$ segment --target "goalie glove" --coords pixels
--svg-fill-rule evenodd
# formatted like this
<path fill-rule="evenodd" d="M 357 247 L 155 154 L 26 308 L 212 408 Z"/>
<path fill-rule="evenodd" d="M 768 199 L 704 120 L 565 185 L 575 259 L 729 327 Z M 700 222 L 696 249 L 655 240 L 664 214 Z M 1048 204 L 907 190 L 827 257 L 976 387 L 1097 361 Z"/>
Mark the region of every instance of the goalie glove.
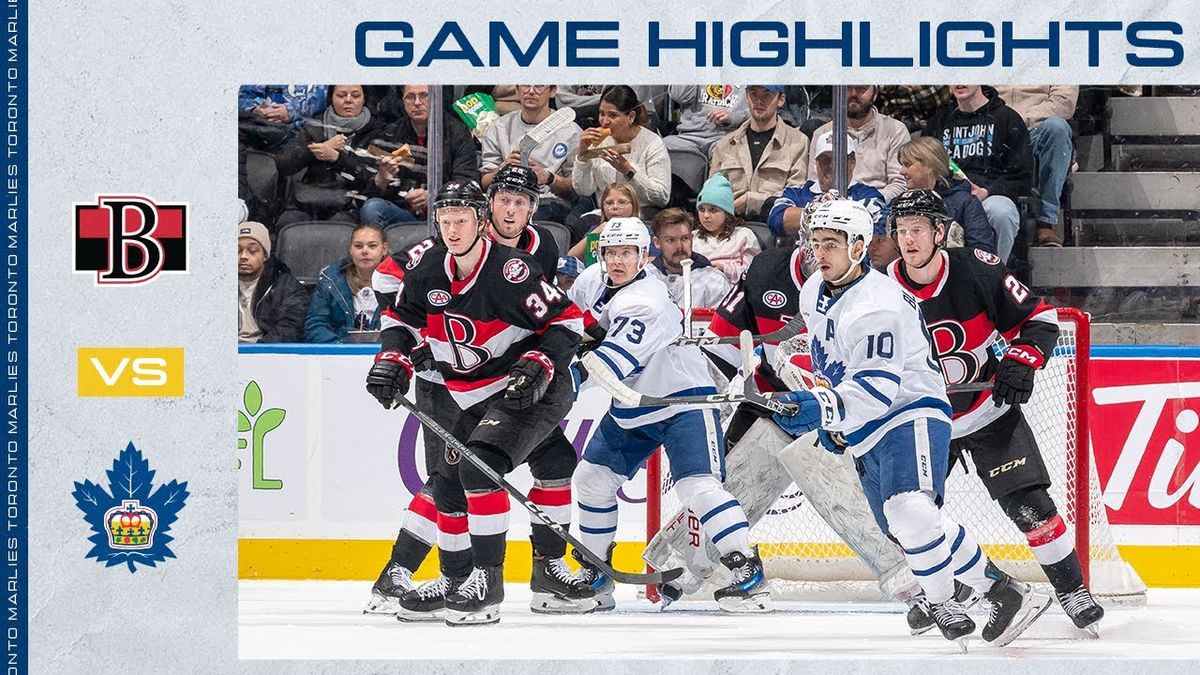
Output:
<path fill-rule="evenodd" d="M 1015 344 L 1010 346 L 999 363 L 996 373 L 992 393 L 992 400 L 997 408 L 1003 403 L 1014 405 L 1027 403 L 1032 394 L 1034 385 L 1034 371 L 1044 364 L 1045 358 L 1037 348 L 1030 345 Z"/>
<path fill-rule="evenodd" d="M 508 387 L 505 391 L 505 397 L 516 401 L 518 409 L 523 409 L 531 407 L 543 398 L 555 373 L 555 366 L 552 360 L 543 352 L 533 350 L 523 353 L 510 370 Z"/>
<path fill-rule="evenodd" d="M 396 351 L 389 350 L 380 352 L 375 356 L 375 361 L 368 374 L 366 381 L 366 390 L 374 397 L 388 410 L 394 406 L 396 398 L 404 396 L 407 392 L 413 373 L 413 366 L 409 358 Z"/>
<path fill-rule="evenodd" d="M 798 411 L 793 416 L 786 416 L 776 412 L 772 417 L 777 424 L 786 432 L 793 437 L 798 437 L 820 427 L 821 408 L 814 395 L 807 391 L 797 391 L 788 393 L 775 399 L 782 403 L 789 403 L 798 405 Z"/>

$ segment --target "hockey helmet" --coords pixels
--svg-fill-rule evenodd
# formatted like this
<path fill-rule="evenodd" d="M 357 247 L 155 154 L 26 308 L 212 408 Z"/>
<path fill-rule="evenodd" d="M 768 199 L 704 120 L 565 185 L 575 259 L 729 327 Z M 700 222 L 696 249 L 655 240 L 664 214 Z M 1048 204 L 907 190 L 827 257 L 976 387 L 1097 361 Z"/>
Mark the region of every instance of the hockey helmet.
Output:
<path fill-rule="evenodd" d="M 436 195 L 433 204 L 435 214 L 438 209 L 449 207 L 465 207 L 473 209 L 480 220 L 484 217 L 487 207 L 486 199 L 480 186 L 474 181 L 451 181 L 443 185 Z"/>
<path fill-rule="evenodd" d="M 896 223 L 899 218 L 909 216 L 920 216 L 928 218 L 936 229 L 937 224 L 948 224 L 951 219 L 943 200 L 933 189 L 912 189 L 904 192 L 891 201 L 887 224 L 889 233 L 894 232 Z"/>
<path fill-rule="evenodd" d="M 639 271 L 645 266 L 650 247 L 651 239 L 648 229 L 641 219 L 636 217 L 618 217 L 608 221 L 599 237 L 597 255 L 603 273 L 608 274 L 608 268 L 603 254 L 605 247 L 628 246 L 638 247 L 639 255 L 637 266 Z"/>
<path fill-rule="evenodd" d="M 847 243 L 852 246 L 858 240 L 866 241 L 873 235 L 874 229 L 873 221 L 869 211 L 861 203 L 851 200 L 836 199 L 823 202 L 814 210 L 809 219 L 808 226 L 810 231 L 818 229 L 829 229 L 844 232 L 847 236 Z"/>
<path fill-rule="evenodd" d="M 541 192 L 541 185 L 534 170 L 525 166 L 506 164 L 500 168 L 492 180 L 488 192 L 489 201 L 499 190 L 508 190 L 526 194 L 532 200 L 534 210 Z"/>

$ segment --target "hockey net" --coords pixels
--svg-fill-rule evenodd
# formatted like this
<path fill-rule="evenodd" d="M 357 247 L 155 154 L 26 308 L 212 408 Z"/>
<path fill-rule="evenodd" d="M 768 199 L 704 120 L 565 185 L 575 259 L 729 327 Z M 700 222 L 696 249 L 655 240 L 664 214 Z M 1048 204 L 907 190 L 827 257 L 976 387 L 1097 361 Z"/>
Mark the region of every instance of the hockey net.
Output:
<path fill-rule="evenodd" d="M 1087 415 L 1089 331 L 1088 316 L 1075 308 L 1058 309 L 1061 334 L 1053 356 L 1038 374 L 1033 398 L 1022 408 L 1035 435 L 1053 482 L 1050 493 L 1073 534 L 1085 576 L 1094 594 L 1125 605 L 1145 602 L 1145 584 L 1119 554 L 1108 522 L 1097 475 L 1091 459 Z M 777 598 L 835 597 L 849 599 L 880 599 L 880 594 L 869 571 L 825 523 L 793 483 L 751 531 L 751 542 L 757 545 Z M 946 481 L 945 507 L 954 519 L 974 534 L 992 560 L 1010 574 L 1031 582 L 1047 582 L 1024 536 L 992 500 L 971 467 L 959 463 Z M 648 462 L 647 542 L 681 507 L 671 487 L 670 466 L 660 451 Z M 652 588 L 646 593 L 654 600 L 656 593 Z"/>

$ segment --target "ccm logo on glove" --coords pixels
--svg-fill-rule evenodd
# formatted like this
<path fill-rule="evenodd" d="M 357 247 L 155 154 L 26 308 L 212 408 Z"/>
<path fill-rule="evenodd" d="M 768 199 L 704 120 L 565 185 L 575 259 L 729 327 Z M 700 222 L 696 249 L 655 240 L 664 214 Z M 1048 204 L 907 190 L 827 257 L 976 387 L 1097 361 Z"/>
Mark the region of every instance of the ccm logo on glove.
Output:
<path fill-rule="evenodd" d="M 1036 349 L 1032 347 L 1024 345 L 1011 345 L 1005 353 L 1004 357 L 1015 360 L 1034 369 L 1038 369 L 1044 364 L 1045 360 L 1044 356 Z"/>

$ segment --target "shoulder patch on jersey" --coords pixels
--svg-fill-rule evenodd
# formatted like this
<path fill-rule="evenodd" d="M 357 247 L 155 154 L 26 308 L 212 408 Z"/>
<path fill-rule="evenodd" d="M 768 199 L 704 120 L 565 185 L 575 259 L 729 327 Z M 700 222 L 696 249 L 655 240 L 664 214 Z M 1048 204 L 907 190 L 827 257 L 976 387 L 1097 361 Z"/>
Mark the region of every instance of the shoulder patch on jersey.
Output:
<path fill-rule="evenodd" d="M 767 306 L 774 309 L 778 309 L 784 306 L 787 302 L 787 298 L 785 294 L 778 290 L 772 289 L 767 291 L 763 294 L 762 299 L 763 303 Z"/>
<path fill-rule="evenodd" d="M 514 258 L 509 260 L 504 264 L 503 271 L 503 275 L 506 280 L 512 283 L 517 284 L 524 282 L 529 277 L 530 271 L 528 266 L 524 261 Z"/>
<path fill-rule="evenodd" d="M 433 289 L 427 295 L 427 300 L 430 305 L 439 307 L 447 305 L 451 301 L 451 296 L 447 291 L 439 289 Z"/>
<path fill-rule="evenodd" d="M 990 265 L 997 265 L 1001 262 L 997 255 L 978 249 L 974 249 L 975 256 L 981 261 Z"/>
<path fill-rule="evenodd" d="M 552 150 L 552 155 L 556 158 L 561 158 L 565 157 L 568 151 L 568 147 L 566 143 L 559 142 L 555 145 Z"/>

